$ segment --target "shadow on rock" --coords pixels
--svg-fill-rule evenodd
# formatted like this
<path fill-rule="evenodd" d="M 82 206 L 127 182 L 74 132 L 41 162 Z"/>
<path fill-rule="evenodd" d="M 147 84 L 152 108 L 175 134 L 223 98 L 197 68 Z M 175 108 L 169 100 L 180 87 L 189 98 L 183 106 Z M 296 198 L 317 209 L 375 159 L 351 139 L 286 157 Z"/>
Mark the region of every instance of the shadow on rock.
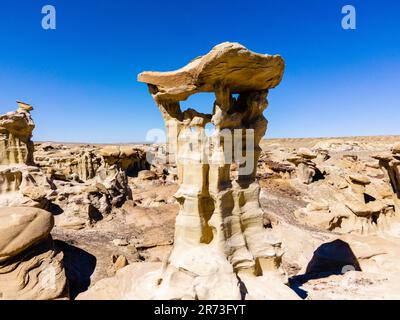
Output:
<path fill-rule="evenodd" d="M 75 299 L 78 294 L 85 291 L 89 288 L 91 276 L 95 270 L 97 261 L 95 256 L 81 249 L 59 240 L 56 240 L 55 242 L 57 246 L 64 254 L 64 265 L 66 273 L 67 278 L 69 282 L 70 296 L 71 299 Z"/>
<path fill-rule="evenodd" d="M 289 279 L 290 286 L 301 298 L 305 299 L 308 295 L 306 291 L 301 288 L 302 285 L 310 280 L 324 278 L 333 275 L 338 275 L 346 273 L 348 271 L 361 271 L 361 268 L 357 259 L 350 247 L 349 244 L 341 240 L 338 239 L 331 242 L 323 244 L 315 250 L 312 258 L 308 264 L 306 270 L 306 274 L 294 276 Z"/>

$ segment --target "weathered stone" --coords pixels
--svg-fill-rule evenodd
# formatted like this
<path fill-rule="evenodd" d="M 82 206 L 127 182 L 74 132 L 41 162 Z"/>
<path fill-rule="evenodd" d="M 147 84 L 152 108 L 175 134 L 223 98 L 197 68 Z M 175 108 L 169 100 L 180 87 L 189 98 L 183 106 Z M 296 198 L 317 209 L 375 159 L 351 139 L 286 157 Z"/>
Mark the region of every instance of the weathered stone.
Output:
<path fill-rule="evenodd" d="M 287 161 L 294 164 L 296 167 L 296 173 L 297 177 L 301 183 L 306 184 L 311 184 L 314 180 L 315 175 L 316 177 L 317 169 L 316 164 L 312 160 L 318 156 L 310 150 L 305 148 L 300 148 L 296 156 L 288 158 Z"/>
<path fill-rule="evenodd" d="M 54 224 L 54 220 L 52 215 L 46 211 L 34 208 L 22 207 L 16 208 L 0 208 L 0 299 L 12 300 L 15 299 L 47 299 L 68 298 L 68 292 L 67 282 L 62 262 L 63 254 L 56 249 L 50 235 L 50 232 Z"/>
<path fill-rule="evenodd" d="M 32 208 L 0 208 L 0 263 L 14 256 L 47 237 L 54 225 L 54 220 L 52 215 L 48 212 L 43 210 Z"/>
<path fill-rule="evenodd" d="M 390 187 L 394 204 L 396 214 L 400 216 L 400 160 L 398 156 L 400 147 L 400 144 L 395 144 L 392 149 L 392 154 L 388 153 L 374 155 L 373 158 L 377 159 L 379 160 L 379 164 L 387 180 L 390 181 Z"/>
<path fill-rule="evenodd" d="M 394 145 L 392 149 L 392 153 L 395 154 L 400 154 L 400 143 L 398 143 Z"/>
<path fill-rule="evenodd" d="M 32 137 L 32 132 L 35 126 L 29 112 L 34 109 L 29 105 L 19 102 L 19 110 L 12 112 L 0 116 L 0 165 L 23 164 L 32 165 L 34 161 L 33 156 L 34 145 L 31 139 Z"/>
<path fill-rule="evenodd" d="M 238 279 L 250 283 L 266 280 L 268 273 L 281 278 L 280 260 L 283 253 L 277 240 L 263 227 L 263 213 L 259 201 L 260 188 L 255 179 L 260 150 L 259 143 L 266 131 L 267 121 L 262 114 L 267 106 L 268 89 L 276 87 L 282 79 L 284 64 L 282 57 L 256 54 L 236 43 L 224 43 L 212 49 L 210 53 L 193 61 L 186 66 L 174 72 L 144 72 L 137 77 L 139 81 L 147 83 L 151 94 L 162 112 L 168 132 L 169 151 L 177 155 L 176 160 L 180 182 L 180 187 L 175 196 L 180 206 L 180 211 L 176 219 L 174 248 L 159 274 L 141 274 L 138 280 L 136 269 L 132 269 L 136 290 L 126 290 L 124 297 L 136 299 L 143 297 L 161 299 L 240 299 L 247 294 L 241 291 Z M 244 144 L 235 146 L 241 154 L 245 154 L 247 163 L 252 169 L 245 172 L 243 163 L 236 168 L 237 176 L 231 173 L 231 163 L 224 158 L 224 146 L 219 143 L 223 138 L 224 130 L 233 136 L 234 129 L 241 129 L 240 142 L 251 140 L 254 146 Z M 179 102 L 198 92 L 214 92 L 216 97 L 212 115 L 203 114 L 191 109 L 181 112 Z M 204 161 L 202 145 L 211 141 L 210 161 Z M 215 126 L 216 132 L 211 138 L 205 135 L 204 126 L 210 122 Z M 284 283 L 278 281 L 287 297 L 294 298 L 285 289 Z M 141 286 L 147 277 L 151 277 L 143 290 Z M 260 293 L 254 290 L 252 298 L 258 298 Z M 240 159 L 235 156 L 234 162 L 238 163 Z M 237 98 L 232 97 L 234 93 L 240 94 Z M 148 286 L 154 286 L 150 292 Z"/>
<path fill-rule="evenodd" d="M 366 185 L 371 183 L 370 179 L 367 177 L 362 175 L 352 174 L 354 175 L 350 175 L 349 178 L 352 182 L 357 183 L 362 185 Z"/>
<path fill-rule="evenodd" d="M 155 172 L 148 170 L 143 170 L 139 172 L 138 177 L 139 179 L 144 180 L 152 180 L 157 179 L 157 174 Z"/>
<path fill-rule="evenodd" d="M 113 262 L 114 270 L 117 271 L 125 267 L 129 264 L 125 256 L 121 255 L 117 256 L 114 256 L 113 258 Z"/>
<path fill-rule="evenodd" d="M 298 156 L 302 157 L 302 158 L 311 160 L 317 158 L 317 154 L 313 153 L 310 149 L 304 148 L 300 148 L 298 152 Z"/>
<path fill-rule="evenodd" d="M 254 53 L 237 43 L 233 43 L 225 42 L 215 47 L 206 55 L 195 59 L 184 67 L 176 71 L 170 72 L 143 72 L 138 77 L 138 81 L 146 83 L 150 85 L 156 98 L 164 100 L 181 101 L 185 100 L 191 95 L 200 92 L 215 92 L 215 88 L 220 83 L 224 83 L 231 93 L 243 93 L 249 91 L 261 91 L 276 87 L 280 82 L 282 78 L 284 69 L 284 60 L 278 55 L 273 56 Z"/>
<path fill-rule="evenodd" d="M 106 165 L 109 166 L 117 165 L 120 169 L 124 171 L 129 175 L 133 175 L 142 170 L 146 170 L 149 166 L 146 159 L 146 155 L 143 150 L 126 146 L 108 146 L 101 149 L 99 153 L 103 158 Z"/>

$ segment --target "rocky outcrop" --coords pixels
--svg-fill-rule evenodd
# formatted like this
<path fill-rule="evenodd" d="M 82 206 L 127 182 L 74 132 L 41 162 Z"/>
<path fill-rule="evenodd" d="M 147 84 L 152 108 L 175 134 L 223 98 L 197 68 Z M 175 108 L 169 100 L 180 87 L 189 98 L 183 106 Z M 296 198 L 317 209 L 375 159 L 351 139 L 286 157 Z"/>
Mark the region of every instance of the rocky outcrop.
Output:
<path fill-rule="evenodd" d="M 92 225 L 112 213 L 112 210 L 121 206 L 126 200 L 131 198 L 131 191 L 129 187 L 126 174 L 115 166 L 108 168 L 101 167 L 97 170 L 95 178 L 84 182 L 68 181 L 70 182 L 59 181 L 55 181 L 57 189 L 50 197 L 52 202 L 63 214 L 56 216 L 56 226 L 74 229 L 81 229 L 88 225 Z"/>
<path fill-rule="evenodd" d="M 110 168 L 111 167 L 116 167 L 130 176 L 137 175 L 138 171 L 149 169 L 150 166 L 146 158 L 146 152 L 141 149 L 128 146 L 108 146 L 101 148 L 97 146 L 83 145 L 75 146 L 68 148 L 63 145 L 58 145 L 38 144 L 37 151 L 35 154 L 35 161 L 37 165 L 48 172 L 55 179 L 67 181 L 86 181 L 95 178 L 100 167 Z"/>
<path fill-rule="evenodd" d="M 315 177 L 318 170 L 315 163 L 312 160 L 317 158 L 317 154 L 315 154 L 308 149 L 304 148 L 300 148 L 299 151 L 295 157 L 289 158 L 286 160 L 292 163 L 296 166 L 296 173 L 297 177 L 302 183 L 307 184 L 311 184 L 314 180 Z"/>
<path fill-rule="evenodd" d="M 141 298 L 164 299 L 220 299 L 265 298 L 266 291 L 270 294 L 269 298 L 278 297 L 294 298 L 295 294 L 283 284 L 280 263 L 283 252 L 278 241 L 274 238 L 272 230 L 265 230 L 263 224 L 263 212 L 259 203 L 259 186 L 255 179 L 260 148 L 259 143 L 267 128 L 267 121 L 262 114 L 267 106 L 268 90 L 278 85 L 283 75 L 284 63 L 281 57 L 257 54 L 236 43 L 224 43 L 215 47 L 206 55 L 196 59 L 183 68 L 173 72 L 143 72 L 138 77 L 139 81 L 147 83 L 151 94 L 163 114 L 168 133 L 168 153 L 176 155 L 169 160 L 176 162 L 180 185 L 175 197 L 181 207 L 176 220 L 174 248 L 163 266 L 131 266 L 130 278 L 134 288 L 127 288 L 117 296 L 136 300 Z M 191 109 L 181 112 L 179 102 L 198 92 L 214 92 L 216 97 L 213 114 L 203 114 Z M 102 288 L 100 293 L 96 287 L 81 298 L 103 298 L 107 293 Z M 208 122 L 215 126 L 215 134 L 208 139 L 204 129 Z M 221 142 L 229 136 L 235 138 L 230 146 Z M 269 289 L 270 281 L 278 283 L 273 292 Z M 206 144 L 211 145 L 210 152 L 204 157 Z M 232 152 L 234 148 L 236 152 L 230 161 L 226 155 Z M 231 172 L 231 165 L 237 169 Z M 239 157 L 244 154 L 245 160 Z M 232 94 L 238 94 L 236 99 Z"/>
<path fill-rule="evenodd" d="M 396 213 L 400 215 L 400 143 L 394 145 L 392 149 L 392 153 L 384 153 L 378 154 L 373 157 L 379 161 L 379 165 L 382 169 L 384 171 L 385 177 L 390 184 L 390 188 L 396 212 Z"/>
<path fill-rule="evenodd" d="M 33 207 L 45 209 L 48 207 L 49 203 L 48 195 L 52 193 L 56 187 L 51 179 L 40 171 L 37 167 L 21 165 L 17 165 L 13 166 L 0 166 L 0 207 L 23 206 Z"/>
<path fill-rule="evenodd" d="M 33 109 L 31 106 L 22 102 L 17 102 L 19 106 L 18 110 L 0 116 L 0 165 L 26 164 L 31 166 L 33 163 L 33 154 L 34 146 L 31 140 L 32 136 L 32 132 L 35 126 L 31 118 L 30 113 Z"/>
<path fill-rule="evenodd" d="M 102 148 L 99 152 L 103 159 L 106 166 L 116 166 L 125 172 L 129 175 L 136 175 L 139 171 L 149 169 L 149 165 L 146 159 L 146 154 L 143 150 L 126 146 L 109 146 Z"/>
<path fill-rule="evenodd" d="M 20 102 L 18 102 L 19 107 L 17 111 L 0 116 L 0 207 L 15 206 L 27 206 L 41 208 L 45 208 L 48 204 L 46 197 L 46 193 L 50 191 L 54 186 L 49 178 L 34 166 L 33 156 L 34 146 L 32 140 L 32 132 L 35 126 L 30 114 L 33 109 L 30 105 Z"/>
<path fill-rule="evenodd" d="M 78 181 L 84 181 L 95 178 L 97 169 L 102 165 L 102 160 L 98 153 L 96 148 L 88 146 L 76 147 L 69 149 L 64 149 L 63 146 L 52 146 L 50 150 L 47 144 L 39 145 L 35 154 L 35 163 L 55 179 L 67 181 L 73 180 Z"/>
<path fill-rule="evenodd" d="M 29 113 L 33 107 L 19 102 L 20 107 L 16 112 L 12 112 L 0 117 L 0 148 L 1 156 L 0 175 L 0 207 L 31 207 L 45 209 L 57 214 L 57 224 L 78 229 L 102 219 L 106 215 L 110 214 L 114 208 L 121 206 L 125 200 L 130 198 L 130 191 L 128 184 L 126 172 L 129 168 L 122 167 L 127 163 L 123 161 L 115 164 L 106 163 L 99 151 L 99 147 L 83 146 L 67 148 L 61 145 L 37 144 L 37 153 L 33 154 L 32 132 L 34 125 Z M 142 160 L 145 153 L 132 152 L 129 156 L 132 162 L 139 153 Z"/>
<path fill-rule="evenodd" d="M 307 199 L 309 203 L 306 207 L 296 211 L 296 217 L 308 224 L 324 228 L 331 231 L 366 235 L 379 234 L 397 234 L 400 221 L 397 208 L 399 199 L 396 187 L 396 160 L 396 153 L 382 153 L 372 156 L 380 162 L 361 161 L 356 153 L 343 153 L 343 149 L 340 144 L 336 142 L 335 147 L 340 150 L 335 158 L 326 158 L 317 165 L 325 174 L 324 181 L 314 182 L 310 178 Z M 383 171 L 379 170 L 380 166 Z"/>
<path fill-rule="evenodd" d="M 50 234 L 54 224 L 54 220 L 52 215 L 46 211 L 40 209 L 23 207 L 16 207 L 12 208 L 0 208 L 0 299 L 11 300 L 17 299 L 42 300 L 68 298 L 68 291 L 67 282 L 62 262 L 63 258 L 63 254 L 56 249 Z"/>

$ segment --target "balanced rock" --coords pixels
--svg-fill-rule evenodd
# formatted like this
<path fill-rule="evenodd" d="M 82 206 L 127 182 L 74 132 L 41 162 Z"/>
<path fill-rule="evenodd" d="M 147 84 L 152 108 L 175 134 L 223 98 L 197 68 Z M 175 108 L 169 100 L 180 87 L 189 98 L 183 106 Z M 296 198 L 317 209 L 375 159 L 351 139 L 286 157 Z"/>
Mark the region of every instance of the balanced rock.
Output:
<path fill-rule="evenodd" d="M 125 171 L 128 175 L 133 174 L 141 170 L 144 170 L 148 168 L 148 164 L 146 160 L 146 155 L 143 150 L 126 146 L 108 146 L 101 149 L 99 153 L 103 158 L 106 165 L 110 166 L 117 165 L 121 170 Z"/>
<path fill-rule="evenodd" d="M 137 79 L 146 83 L 163 116 L 167 130 L 168 154 L 173 155 L 171 161 L 176 163 L 180 186 L 175 196 L 181 208 L 176 219 L 174 247 L 164 265 L 133 265 L 120 270 L 115 277 L 81 295 L 85 299 L 110 297 L 119 288 L 118 299 L 219 299 L 265 298 L 266 293 L 273 299 L 275 293 L 291 299 L 297 297 L 284 283 L 280 262 L 283 253 L 280 241 L 274 237 L 273 230 L 265 230 L 263 224 L 263 213 L 259 201 L 260 188 L 256 180 L 257 162 L 261 152 L 259 144 L 266 131 L 267 123 L 263 113 L 268 104 L 267 100 L 268 90 L 277 86 L 283 77 L 284 63 L 282 57 L 254 53 L 237 43 L 224 43 L 215 47 L 207 54 L 194 60 L 180 70 L 169 72 L 142 72 Z M 240 130 L 246 133 L 238 139 L 251 140 L 255 145 L 235 144 L 237 153 L 246 156 L 246 165 L 236 166 L 236 175 L 231 172 L 232 163 L 224 157 L 224 149 L 218 141 L 223 141 L 223 134 L 232 134 Z M 181 112 L 180 102 L 198 92 L 214 92 L 216 97 L 213 114 L 203 114 L 191 109 Z M 205 125 L 210 122 L 216 127 L 215 133 L 211 138 L 205 135 Z M 201 159 L 204 152 L 202 142 L 212 146 L 207 160 Z M 274 290 L 269 290 L 270 277 L 275 279 Z M 121 279 L 127 279 L 132 285 L 118 284 Z M 258 290 L 253 290 L 255 282 L 259 284 Z M 240 163 L 236 154 L 233 162 Z M 243 289 L 248 286 L 249 292 Z M 232 94 L 238 94 L 237 99 Z"/>
<path fill-rule="evenodd" d="M 276 87 L 280 82 L 282 78 L 284 70 L 284 61 L 278 54 L 274 56 L 254 53 L 238 43 L 232 43 L 226 42 L 216 46 L 207 54 L 192 60 L 189 64 L 178 70 L 170 72 L 144 72 L 138 75 L 138 81 L 149 84 L 158 98 L 165 100 L 182 101 L 187 99 L 191 95 L 201 92 L 215 92 L 215 84 L 223 83 L 228 87 L 232 93 L 240 93 L 248 91 L 261 91 Z"/>
<path fill-rule="evenodd" d="M 292 163 L 296 166 L 297 170 L 296 171 L 297 177 L 301 183 L 306 184 L 311 184 L 314 180 L 317 170 L 316 164 L 311 160 L 317 158 L 317 154 L 313 153 L 311 150 L 304 148 L 300 148 L 296 156 L 288 158 L 287 161 Z"/>

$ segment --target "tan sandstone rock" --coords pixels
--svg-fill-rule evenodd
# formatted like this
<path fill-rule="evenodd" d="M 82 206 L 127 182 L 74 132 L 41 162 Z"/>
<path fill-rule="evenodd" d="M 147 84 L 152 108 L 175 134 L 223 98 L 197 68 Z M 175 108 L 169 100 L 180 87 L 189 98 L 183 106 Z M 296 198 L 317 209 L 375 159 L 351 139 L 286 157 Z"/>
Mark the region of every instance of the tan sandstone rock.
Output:
<path fill-rule="evenodd" d="M 43 210 L 26 208 L 2 208 L 0 211 L 0 263 L 14 256 L 48 236 L 54 224 L 54 220 L 51 214 Z"/>
<path fill-rule="evenodd" d="M 176 163 L 180 187 L 175 196 L 180 206 L 180 211 L 176 219 L 174 247 L 164 265 L 132 265 L 121 270 L 114 279 L 105 280 L 79 297 L 85 299 L 101 298 L 144 299 L 211 299 L 274 298 L 274 292 L 280 292 L 279 297 L 296 298 L 296 294 L 283 284 L 282 271 L 280 267 L 282 252 L 279 241 L 274 237 L 272 231 L 268 232 L 263 227 L 263 213 L 259 201 L 260 187 L 255 180 L 258 160 L 261 150 L 259 143 L 267 128 L 267 121 L 262 114 L 268 104 L 267 100 L 268 90 L 277 86 L 282 79 L 284 68 L 283 59 L 279 56 L 257 54 L 236 43 L 224 43 L 215 47 L 206 55 L 198 58 L 179 70 L 170 72 L 143 72 L 137 79 L 148 84 L 149 90 L 163 115 L 166 124 L 168 144 L 167 154 L 175 155 L 169 160 Z M 182 113 L 179 102 L 198 92 L 214 92 L 216 97 L 213 114 L 202 114 L 190 108 Z M 233 160 L 237 165 L 234 173 L 230 170 L 232 164 L 224 155 L 229 148 L 221 145 L 224 134 L 233 135 L 235 128 L 240 135 L 236 141 L 247 142 L 235 145 L 241 155 L 246 154 L 246 165 L 236 153 Z M 210 137 L 205 136 L 205 125 L 210 122 L 216 127 L 216 133 Z M 205 161 L 203 145 L 211 142 L 212 148 Z M 267 290 L 269 277 L 274 277 L 274 289 Z M 263 289 L 257 290 L 254 283 L 260 283 Z M 251 291 L 242 290 L 248 285 Z M 232 94 L 239 94 L 236 99 Z M 126 284 L 120 283 L 125 278 Z"/>
<path fill-rule="evenodd" d="M 33 130 L 35 126 L 29 112 L 34 109 L 31 106 L 21 102 L 18 102 L 20 108 L 16 111 L 12 112 L 0 116 L 0 165 L 21 164 L 26 164 L 30 165 L 33 164 L 33 152 L 34 146 L 31 140 Z"/>
<path fill-rule="evenodd" d="M 56 249 L 50 235 L 50 232 L 54 224 L 53 216 L 49 213 L 40 209 L 24 207 L 18 208 L 0 208 L 0 299 L 12 300 L 15 299 L 35 299 L 33 300 L 68 298 L 68 291 L 67 282 L 62 262 L 63 254 Z"/>

